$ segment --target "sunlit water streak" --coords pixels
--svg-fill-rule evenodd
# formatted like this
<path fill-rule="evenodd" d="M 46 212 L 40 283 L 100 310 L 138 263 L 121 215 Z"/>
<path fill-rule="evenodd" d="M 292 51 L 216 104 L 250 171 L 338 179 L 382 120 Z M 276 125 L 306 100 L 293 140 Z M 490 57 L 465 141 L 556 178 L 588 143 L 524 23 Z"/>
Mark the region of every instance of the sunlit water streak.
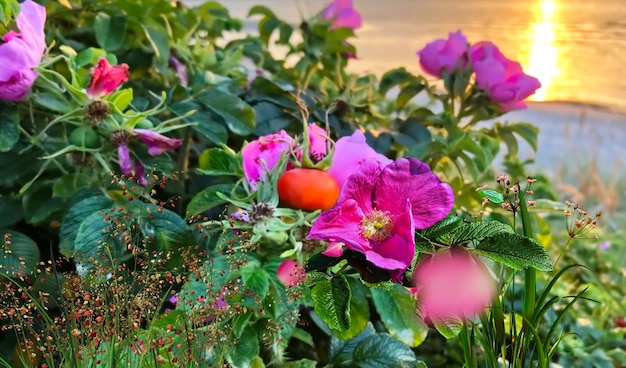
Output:
<path fill-rule="evenodd" d="M 626 112 L 626 0 L 398 0 L 385 1 L 375 0 L 353 0 L 365 20 L 364 28 L 357 30 L 356 44 L 359 59 L 349 64 L 353 72 L 372 72 L 378 74 L 395 67 L 403 66 L 415 73 L 421 73 L 414 53 L 432 39 L 445 37 L 448 32 L 461 29 L 471 42 L 490 40 L 497 44 L 509 58 L 520 61 L 528 73 L 539 78 L 544 86 L 533 98 L 539 101 L 567 101 L 595 104 Z M 301 15 L 310 16 L 321 10 L 328 1 L 324 0 L 223 0 L 235 17 L 245 18 L 249 9 L 255 4 L 263 4 L 273 9 L 278 16 L 294 24 L 300 23 Z M 246 31 L 255 32 L 255 19 L 246 21 Z M 187 4 L 202 3 L 197 0 L 186 0 Z"/>

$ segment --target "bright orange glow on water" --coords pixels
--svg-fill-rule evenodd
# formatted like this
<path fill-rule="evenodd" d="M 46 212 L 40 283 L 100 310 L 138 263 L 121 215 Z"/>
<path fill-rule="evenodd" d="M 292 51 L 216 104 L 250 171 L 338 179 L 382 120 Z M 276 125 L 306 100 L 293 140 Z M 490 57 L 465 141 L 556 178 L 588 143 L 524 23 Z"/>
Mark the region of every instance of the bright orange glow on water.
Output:
<path fill-rule="evenodd" d="M 543 0 L 534 5 L 535 20 L 529 33 L 531 47 L 527 64 L 525 66 L 525 72 L 539 79 L 542 86 L 531 99 L 538 101 L 544 101 L 551 99 L 551 88 L 553 80 L 560 75 L 558 54 L 555 44 L 555 25 L 558 24 L 557 19 L 557 13 L 558 9 L 557 2 L 553 0 Z"/>

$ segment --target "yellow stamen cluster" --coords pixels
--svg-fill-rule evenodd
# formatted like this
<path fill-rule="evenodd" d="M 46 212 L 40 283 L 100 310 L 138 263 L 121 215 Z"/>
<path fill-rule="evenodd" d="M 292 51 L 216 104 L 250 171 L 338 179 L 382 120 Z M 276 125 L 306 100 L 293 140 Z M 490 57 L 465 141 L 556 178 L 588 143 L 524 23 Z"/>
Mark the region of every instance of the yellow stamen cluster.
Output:
<path fill-rule="evenodd" d="M 371 213 L 362 219 L 361 224 L 361 230 L 363 238 L 367 240 L 371 240 L 380 242 L 390 237 L 394 224 L 389 213 L 374 209 Z"/>

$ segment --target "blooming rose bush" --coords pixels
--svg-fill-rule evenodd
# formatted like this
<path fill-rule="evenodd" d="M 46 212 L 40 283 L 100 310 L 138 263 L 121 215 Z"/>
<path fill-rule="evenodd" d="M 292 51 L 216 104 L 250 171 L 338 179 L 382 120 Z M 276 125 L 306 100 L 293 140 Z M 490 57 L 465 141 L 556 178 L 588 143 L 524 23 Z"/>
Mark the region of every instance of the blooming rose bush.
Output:
<path fill-rule="evenodd" d="M 0 307 L 2 332 L 19 336 L 14 352 L 32 364 L 89 366 L 110 361 L 136 366 L 199 364 L 242 367 L 276 364 L 364 366 L 375 360 L 393 366 L 417 366 L 416 348 L 423 343 L 432 327 L 448 338 L 492 328 L 488 324 L 472 326 L 482 316 L 496 324 L 504 323 L 502 298 L 518 269 L 549 271 L 554 267 L 544 247 L 527 231 L 522 234 L 482 205 L 509 211 L 527 229 L 530 186 L 498 178 L 498 190 L 478 186 L 504 142 L 512 157 L 519 137 L 536 144 L 536 130 L 526 123 L 475 129 L 473 124 L 525 106 L 523 102 L 539 85 L 488 41 L 470 45 L 460 30 L 425 46 L 418 54 L 424 72 L 443 81 L 444 91 L 434 89 L 427 80 L 400 67 L 378 76 L 349 74 L 345 68 L 356 52 L 349 40 L 364 21 L 352 1 L 336 0 L 297 27 L 278 18 L 270 9 L 256 5 L 248 15 L 259 19 L 259 36 L 223 43 L 224 32 L 240 30 L 243 25 L 216 2 L 194 9 L 160 0 L 98 4 L 82 1 L 46 2 L 46 8 L 26 0 L 0 45 L 0 128 L 0 208 L 9 215 L 0 219 L 4 258 L 0 261 L 6 307 Z M 417 105 L 413 97 L 420 93 L 441 102 L 443 112 Z M 549 308 L 540 305 L 523 311 L 535 326 Z M 50 263 L 36 265 L 42 253 L 34 239 L 53 247 Z M 483 348 L 499 358 L 505 341 L 488 341 L 485 334 Z M 288 46 L 284 58 L 269 52 L 272 42 Z M 530 331 L 524 326 L 515 341 L 529 341 Z M 469 360 L 476 342 L 463 342 Z M 587 214 L 580 222 L 591 228 L 596 220 Z M 388 91 L 398 89 L 398 97 L 387 98 Z M 519 351 L 535 351 L 528 344 Z M 516 311 L 505 311 L 513 321 Z"/>

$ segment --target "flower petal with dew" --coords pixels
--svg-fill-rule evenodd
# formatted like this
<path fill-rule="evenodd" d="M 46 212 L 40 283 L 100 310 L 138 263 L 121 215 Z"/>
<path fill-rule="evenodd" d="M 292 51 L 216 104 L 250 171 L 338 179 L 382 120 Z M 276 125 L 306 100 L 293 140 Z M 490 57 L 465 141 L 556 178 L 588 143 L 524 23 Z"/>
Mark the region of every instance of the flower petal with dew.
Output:
<path fill-rule="evenodd" d="M 111 65 L 106 58 L 100 58 L 96 66 L 91 71 L 91 80 L 86 92 L 88 97 L 91 99 L 98 99 L 113 92 L 118 87 L 129 79 L 128 64 L 115 65 Z"/>
<path fill-rule="evenodd" d="M 244 173 L 252 189 L 256 189 L 258 182 L 266 179 L 268 172 L 271 172 L 278 163 L 282 155 L 288 152 L 294 143 L 293 138 L 288 135 L 283 129 L 279 133 L 275 134 L 265 135 L 245 145 L 241 151 L 242 155 Z"/>
<path fill-rule="evenodd" d="M 277 276 L 280 282 L 284 285 L 288 287 L 292 287 L 298 284 L 303 281 L 306 276 L 306 271 L 299 263 L 292 259 L 285 259 L 279 266 L 277 270 Z"/>
<path fill-rule="evenodd" d="M 148 146 L 148 153 L 152 156 L 157 156 L 169 150 L 174 150 L 178 148 L 182 144 L 182 140 L 180 139 L 169 138 L 154 131 L 146 129 L 134 129 L 134 134 Z"/>
<path fill-rule="evenodd" d="M 33 69 L 39 65 L 46 47 L 44 29 L 46 14 L 44 7 L 35 3 L 31 0 L 27 0 L 20 5 L 20 12 L 16 21 L 19 32 L 10 31 L 1 38 L 3 42 L 0 46 L 0 83 L 0 99 L 9 100 L 19 100 L 26 96 L 38 75 Z"/>
<path fill-rule="evenodd" d="M 328 20 L 333 20 L 332 29 L 346 27 L 344 28 L 356 29 L 362 27 L 362 18 L 359 12 L 354 8 L 352 0 L 334 0 L 328 4 L 326 8 L 323 11 L 323 17 Z"/>
<path fill-rule="evenodd" d="M 467 62 L 467 53 L 469 48 L 469 44 L 465 36 L 459 30 L 453 33 L 449 33 L 448 39 L 439 39 L 429 43 L 421 50 L 417 52 L 420 65 L 426 73 L 435 77 L 441 78 L 444 71 L 451 73 L 458 67 L 463 67 Z"/>
<path fill-rule="evenodd" d="M 362 253 L 369 262 L 382 269 L 388 270 L 395 281 L 400 281 L 402 274 L 411 263 L 415 254 L 414 230 L 417 223 L 421 228 L 429 226 L 444 218 L 451 210 L 454 198 L 452 190 L 448 184 L 440 182 L 436 175 L 431 172 L 427 165 L 413 158 L 402 158 L 386 166 L 374 159 L 367 160 L 348 178 L 343 187 L 336 207 L 322 213 L 313 225 L 308 237 L 329 242 L 342 242 L 346 248 Z"/>
<path fill-rule="evenodd" d="M 335 144 L 335 151 L 332 160 L 331 166 L 328 172 L 334 177 L 341 188 L 351 174 L 358 170 L 362 163 L 369 159 L 373 159 L 385 165 L 390 164 L 392 160 L 377 152 L 366 143 L 365 135 L 362 131 L 357 130 L 350 136 L 340 138 Z"/>
<path fill-rule="evenodd" d="M 527 104 L 523 101 L 533 94 L 542 86 L 539 80 L 524 73 L 520 63 L 510 60 L 504 56 L 497 46 L 491 42 L 485 41 L 473 45 L 470 50 L 470 57 L 475 75 L 476 84 L 488 94 L 496 103 L 500 104 L 501 111 L 504 112 L 526 108 Z"/>
<path fill-rule="evenodd" d="M 471 318 L 488 307 L 495 294 L 494 283 L 482 262 L 461 250 L 444 254 L 436 255 L 418 265 L 415 274 L 413 281 L 417 291 L 416 295 L 421 314 L 433 320 L 444 319 L 452 317 L 465 318 Z"/>

